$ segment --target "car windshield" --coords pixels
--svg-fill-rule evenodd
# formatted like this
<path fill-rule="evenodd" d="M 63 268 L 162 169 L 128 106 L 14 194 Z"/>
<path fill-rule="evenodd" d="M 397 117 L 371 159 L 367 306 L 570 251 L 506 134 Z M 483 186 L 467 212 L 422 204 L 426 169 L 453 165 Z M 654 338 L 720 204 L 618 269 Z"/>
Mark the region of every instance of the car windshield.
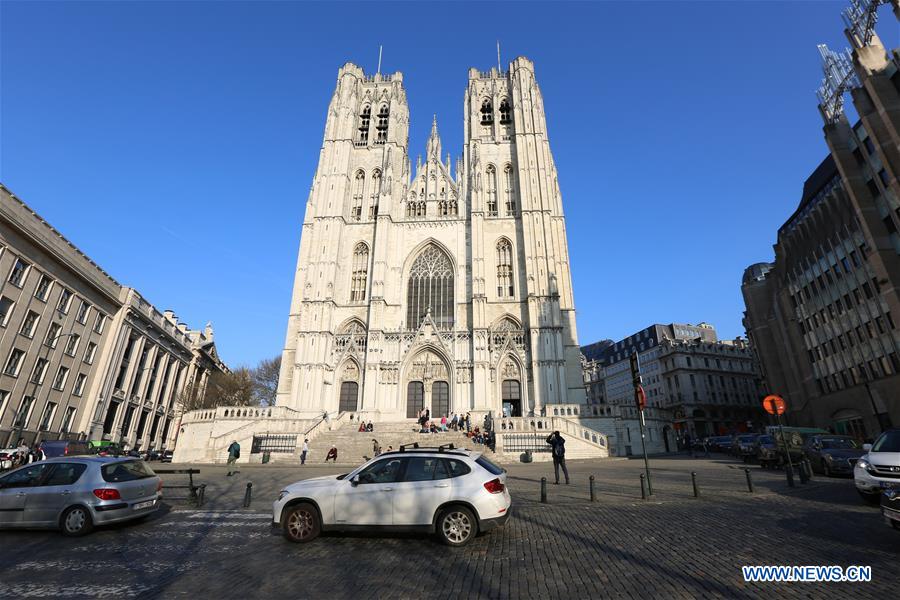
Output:
<path fill-rule="evenodd" d="M 103 465 L 101 471 L 103 479 L 108 482 L 120 482 L 131 481 L 145 478 L 152 477 L 156 474 L 142 461 L 124 461 Z"/>
<path fill-rule="evenodd" d="M 872 451 L 877 452 L 900 452 L 900 429 L 883 433 L 876 441 L 872 448 Z"/>
<path fill-rule="evenodd" d="M 859 446 L 857 442 L 851 438 L 824 438 L 821 440 L 823 449 L 859 449 Z"/>

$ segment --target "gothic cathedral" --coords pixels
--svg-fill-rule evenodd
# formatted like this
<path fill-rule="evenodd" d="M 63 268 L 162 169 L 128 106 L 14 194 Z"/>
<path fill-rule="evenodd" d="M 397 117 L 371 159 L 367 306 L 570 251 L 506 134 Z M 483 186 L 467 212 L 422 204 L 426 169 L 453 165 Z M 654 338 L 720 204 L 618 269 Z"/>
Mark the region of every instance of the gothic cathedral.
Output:
<path fill-rule="evenodd" d="M 508 72 L 470 70 L 465 106 L 463 155 L 451 170 L 450 154 L 443 158 L 436 119 L 432 123 L 424 159 L 418 158 L 413 176 L 409 152 L 409 109 L 401 73 L 368 75 L 351 62 L 342 66 L 328 110 L 319 162 L 306 206 L 276 404 L 313 416 L 346 411 L 377 421 L 409 419 L 428 407 L 432 416 L 457 413 L 521 416 L 545 414 L 547 405 L 585 401 L 563 208 L 549 142 L 543 102 L 531 61 L 521 56 L 510 63 Z"/>

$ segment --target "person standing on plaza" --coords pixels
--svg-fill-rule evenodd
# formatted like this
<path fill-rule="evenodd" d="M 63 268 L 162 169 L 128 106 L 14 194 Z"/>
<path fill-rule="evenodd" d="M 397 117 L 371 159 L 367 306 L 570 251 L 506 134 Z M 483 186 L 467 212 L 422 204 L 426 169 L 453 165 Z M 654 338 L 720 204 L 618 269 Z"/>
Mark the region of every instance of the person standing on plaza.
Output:
<path fill-rule="evenodd" d="M 302 447 L 301 456 L 301 465 L 305 465 L 305 462 L 308 454 L 309 448 L 308 443 L 308 439 L 304 439 Z"/>
<path fill-rule="evenodd" d="M 374 457 L 378 457 L 382 452 L 381 446 L 377 440 L 378 439 L 372 439 L 373 445 L 373 451 Z"/>
<path fill-rule="evenodd" d="M 232 469 L 240 455 L 240 445 L 236 441 L 232 441 L 228 448 L 228 461 L 227 459 L 228 471 L 227 476 L 231 476 L 235 473 L 239 472 L 236 467 Z"/>
<path fill-rule="evenodd" d="M 550 434 L 545 442 L 551 445 L 555 476 L 555 484 L 559 484 L 559 471 L 561 466 L 565 477 L 565 481 L 567 485 L 570 483 L 569 476 L 565 460 L 565 441 L 558 430 Z"/>

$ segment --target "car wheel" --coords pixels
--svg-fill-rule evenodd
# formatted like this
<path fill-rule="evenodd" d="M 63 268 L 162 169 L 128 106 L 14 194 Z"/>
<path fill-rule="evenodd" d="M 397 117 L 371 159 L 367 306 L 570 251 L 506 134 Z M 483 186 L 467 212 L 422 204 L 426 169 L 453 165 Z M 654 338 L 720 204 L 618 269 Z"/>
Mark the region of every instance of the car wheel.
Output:
<path fill-rule="evenodd" d="M 304 543 L 309 542 L 316 538 L 320 534 L 321 528 L 319 515 L 317 509 L 312 504 L 306 503 L 301 503 L 288 508 L 283 518 L 282 527 L 285 538 L 294 543 Z"/>
<path fill-rule="evenodd" d="M 880 504 L 880 493 L 864 492 L 861 490 L 857 489 L 858 492 L 863 499 L 868 503 L 874 505 Z"/>
<path fill-rule="evenodd" d="M 71 537 L 76 537 L 88 534 L 93 528 L 92 518 L 88 509 L 82 506 L 74 506 L 67 509 L 62 515 L 60 521 L 60 527 L 63 535 Z"/>
<path fill-rule="evenodd" d="M 463 546 L 476 536 L 478 528 L 476 519 L 473 514 L 469 509 L 462 506 L 453 506 L 444 511 L 439 518 L 437 524 L 437 533 L 442 542 L 451 546 Z"/>
<path fill-rule="evenodd" d="M 900 521 L 895 520 L 891 519 L 891 523 L 892 527 L 896 530 L 900 530 Z"/>

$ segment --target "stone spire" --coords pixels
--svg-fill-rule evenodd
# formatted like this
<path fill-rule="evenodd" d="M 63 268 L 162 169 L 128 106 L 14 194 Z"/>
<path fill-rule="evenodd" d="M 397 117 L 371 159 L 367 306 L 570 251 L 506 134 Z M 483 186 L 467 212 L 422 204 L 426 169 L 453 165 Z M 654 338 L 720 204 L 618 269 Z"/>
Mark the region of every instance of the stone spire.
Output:
<path fill-rule="evenodd" d="M 441 143 L 437 127 L 436 114 L 434 114 L 431 132 L 427 144 L 427 159 L 435 158 L 439 161 L 441 161 Z"/>

